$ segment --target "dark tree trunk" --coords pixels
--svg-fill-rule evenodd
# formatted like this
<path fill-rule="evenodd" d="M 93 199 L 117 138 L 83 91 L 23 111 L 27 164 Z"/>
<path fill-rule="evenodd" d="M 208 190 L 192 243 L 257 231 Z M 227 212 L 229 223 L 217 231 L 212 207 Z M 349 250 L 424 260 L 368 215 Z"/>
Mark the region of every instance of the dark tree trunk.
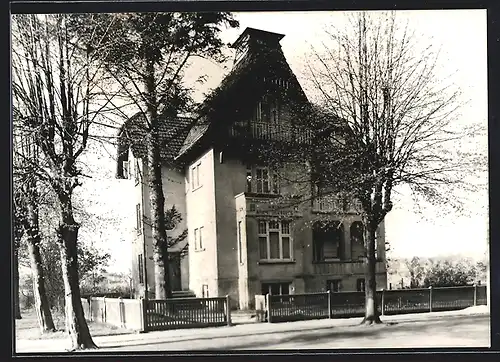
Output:
<path fill-rule="evenodd" d="M 26 230 L 28 249 L 33 280 L 33 288 L 35 303 L 35 309 L 40 329 L 42 333 L 51 331 L 55 331 L 55 328 L 48 301 L 45 286 L 44 271 L 42 265 L 42 259 L 40 251 L 40 244 L 41 240 L 38 221 L 38 206 L 34 186 L 29 190 L 31 198 L 27 204 L 27 230 Z"/>
<path fill-rule="evenodd" d="M 156 100 L 156 90 L 154 74 L 154 66 L 152 62 L 148 62 L 146 72 L 148 76 L 145 83 L 148 102 L 147 106 L 148 118 L 150 126 L 147 138 L 147 143 L 148 183 L 150 191 L 151 227 L 154 250 L 153 258 L 154 264 L 155 286 L 155 299 L 161 299 L 169 298 L 171 294 L 168 261 L 168 256 L 166 226 L 165 221 L 165 201 L 162 180 L 162 162 L 160 154 L 159 133 L 159 123 Z"/>
<path fill-rule="evenodd" d="M 14 307 L 15 319 L 22 319 L 20 308 L 19 287 L 20 280 L 19 279 L 19 265 L 18 244 L 14 249 L 14 257 L 13 264 L 14 262 L 13 268 L 14 268 L 13 272 L 14 286 Z"/>
<path fill-rule="evenodd" d="M 162 299 L 169 298 L 171 295 L 168 262 L 167 236 L 165 226 L 164 206 L 165 202 L 162 185 L 161 164 L 160 154 L 157 146 L 157 134 L 156 130 L 152 130 L 148 136 L 148 157 L 149 179 L 150 196 L 151 218 L 151 226 L 154 249 L 153 259 L 154 263 L 155 287 L 155 299 Z"/>
<path fill-rule="evenodd" d="M 79 225 L 74 219 L 72 213 L 72 208 L 71 197 L 67 195 L 59 195 L 59 199 L 62 212 L 62 222 L 59 226 L 58 233 L 60 240 L 60 254 L 65 296 L 65 314 L 66 330 L 71 339 L 73 350 L 92 349 L 97 348 L 93 341 L 84 314 L 83 308 L 81 302 L 81 297 L 79 283 L 77 253 L 77 241 Z"/>
<path fill-rule="evenodd" d="M 364 240 L 366 253 L 365 264 L 365 316 L 361 324 L 366 324 L 381 323 L 378 307 L 378 302 L 376 296 L 376 261 L 375 254 L 376 232 L 376 227 L 372 221 L 365 217 L 364 224 Z"/>

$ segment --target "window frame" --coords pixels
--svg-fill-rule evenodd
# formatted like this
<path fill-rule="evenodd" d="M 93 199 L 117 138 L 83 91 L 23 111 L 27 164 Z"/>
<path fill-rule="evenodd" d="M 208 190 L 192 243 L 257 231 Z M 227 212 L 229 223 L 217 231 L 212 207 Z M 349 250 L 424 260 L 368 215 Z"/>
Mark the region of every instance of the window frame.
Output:
<path fill-rule="evenodd" d="M 340 279 L 328 279 L 326 282 L 326 290 L 332 292 L 340 292 L 340 291 L 342 288 L 342 280 Z M 336 286 L 336 288 L 335 287 L 331 288 L 329 287 L 331 286 Z M 333 289 L 337 289 L 338 290 L 331 290 Z"/>
<path fill-rule="evenodd" d="M 345 260 L 345 248 L 346 244 L 345 235 L 345 230 L 344 226 L 342 222 L 337 220 L 333 220 L 332 223 L 334 223 L 331 228 L 331 230 L 338 230 L 340 236 L 340 240 L 338 240 L 336 247 L 337 252 L 335 257 L 325 257 L 324 250 L 325 240 L 322 240 L 315 236 L 315 233 L 321 232 L 321 229 L 316 222 L 311 229 L 312 235 L 313 259 L 313 263 L 320 263 L 337 262 Z M 317 251 L 320 246 L 321 248 L 321 252 Z M 321 254 L 321 258 L 316 257 Z M 321 241 L 321 245 L 319 242 Z M 330 239 L 326 240 L 329 241 Z"/>
<path fill-rule="evenodd" d="M 134 165 L 134 178 L 136 187 L 140 182 L 141 180 L 140 170 L 139 168 L 139 164 L 138 160 L 135 160 Z"/>
<path fill-rule="evenodd" d="M 247 166 L 246 179 L 247 179 L 246 184 L 245 190 L 250 193 L 254 192 L 258 194 L 269 195 L 280 195 L 281 189 L 279 174 L 277 170 L 275 170 L 268 166 L 262 166 L 258 165 L 253 167 Z M 266 173 L 268 177 L 264 177 L 264 173 Z"/>
<path fill-rule="evenodd" d="M 237 229 L 238 237 L 238 245 L 239 263 L 242 264 L 243 264 L 242 250 L 242 234 L 241 236 L 242 230 L 242 220 L 238 221 L 238 231 Z"/>
<path fill-rule="evenodd" d="M 144 261 L 143 254 L 138 254 L 138 280 L 139 284 L 144 284 Z"/>
<path fill-rule="evenodd" d="M 205 227 L 201 226 L 197 228 L 194 228 L 193 236 L 194 240 L 194 250 L 196 251 L 200 251 L 204 250 L 203 245 L 203 230 L 204 228 Z"/>
<path fill-rule="evenodd" d="M 359 292 L 365 292 L 366 288 L 366 282 L 365 278 L 358 278 L 356 281 L 356 290 Z"/>
<path fill-rule="evenodd" d="M 285 220 L 279 220 L 271 219 L 267 220 L 263 219 L 258 219 L 257 221 L 258 225 L 257 230 L 259 253 L 259 260 L 267 262 L 292 261 L 294 256 L 293 253 L 292 221 L 287 219 Z M 271 239 L 270 237 L 271 233 L 278 233 L 279 258 L 271 258 Z M 289 257 L 287 258 L 284 257 L 284 244 L 283 240 L 288 238 L 289 248 Z M 261 239 L 266 237 L 266 243 L 265 258 L 262 258 L 263 252 L 261 245 Z M 284 222 L 288 224 L 288 233 L 282 231 L 284 228 L 283 225 Z M 270 223 L 275 223 L 279 226 L 276 228 L 272 228 Z M 261 225 L 265 225 L 265 233 L 262 233 Z"/>
<path fill-rule="evenodd" d="M 202 186 L 200 179 L 200 174 L 201 162 L 202 161 L 198 162 L 190 168 L 191 174 L 191 187 L 192 191 L 196 190 Z"/>
<path fill-rule="evenodd" d="M 290 295 L 292 291 L 292 282 L 286 281 L 282 281 L 284 282 L 261 282 L 261 293 L 265 287 L 263 286 L 267 286 L 268 293 L 264 294 L 265 295 L 269 294 L 272 295 Z M 272 294 L 271 292 L 272 288 L 273 284 L 274 286 L 279 285 L 280 293 L 281 294 Z M 288 288 L 288 292 L 287 294 L 283 294 L 283 287 L 285 284 Z"/>
<path fill-rule="evenodd" d="M 125 160 L 127 161 L 123 161 L 122 166 L 122 170 L 123 178 L 126 179 L 130 179 L 130 164 L 129 160 Z"/>
<path fill-rule="evenodd" d="M 142 235 L 142 211 L 141 204 L 139 203 L 137 204 L 136 205 L 136 229 L 137 235 Z"/>

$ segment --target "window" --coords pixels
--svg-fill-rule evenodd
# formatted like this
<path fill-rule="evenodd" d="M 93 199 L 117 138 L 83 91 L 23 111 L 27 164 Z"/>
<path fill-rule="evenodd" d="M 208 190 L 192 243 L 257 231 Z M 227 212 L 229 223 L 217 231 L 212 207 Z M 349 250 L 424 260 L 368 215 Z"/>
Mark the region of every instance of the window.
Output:
<path fill-rule="evenodd" d="M 273 295 L 289 295 L 290 293 L 290 289 L 291 283 L 287 282 L 277 282 L 273 283 L 262 283 L 261 286 L 261 291 L 262 295 L 270 294 Z"/>
<path fill-rule="evenodd" d="M 140 181 L 140 173 L 139 164 L 137 160 L 134 165 L 134 169 L 135 185 L 138 185 Z"/>
<path fill-rule="evenodd" d="M 199 227 L 201 228 L 195 228 L 194 231 L 194 242 L 195 250 L 202 250 L 203 248 L 203 227 Z"/>
<path fill-rule="evenodd" d="M 202 287 L 202 298 L 209 298 L 209 289 L 207 284 L 203 284 Z"/>
<path fill-rule="evenodd" d="M 341 259 L 343 257 L 344 237 L 344 233 L 343 224 L 339 222 L 325 224 L 321 223 L 316 223 L 313 228 L 313 249 L 314 261 L 318 262 L 325 261 L 332 261 Z"/>
<path fill-rule="evenodd" d="M 291 229 L 289 221 L 268 221 L 260 220 L 258 223 L 259 254 L 261 260 L 291 260 L 292 256 L 292 250 Z"/>
<path fill-rule="evenodd" d="M 326 286 L 326 290 L 333 292 L 339 292 L 341 288 L 341 280 L 339 279 L 335 279 L 333 280 L 327 280 Z"/>
<path fill-rule="evenodd" d="M 253 169 L 249 167 L 247 169 L 247 183 L 246 188 L 247 192 L 253 192 L 255 189 L 255 192 L 265 194 L 279 194 L 280 192 L 279 176 L 277 172 L 272 170 L 268 167 L 262 167 L 254 167 Z"/>
<path fill-rule="evenodd" d="M 201 186 L 200 183 L 200 171 L 201 163 L 198 163 L 198 164 L 192 167 L 191 170 L 191 185 L 193 190 Z"/>
<path fill-rule="evenodd" d="M 144 283 L 144 271 L 143 256 L 144 255 L 140 254 L 138 256 L 138 271 L 139 283 L 142 284 Z"/>
<path fill-rule="evenodd" d="M 129 161 L 123 161 L 123 177 L 124 179 L 128 179 L 129 177 Z"/>
<path fill-rule="evenodd" d="M 363 278 L 359 278 L 361 279 L 357 279 L 357 291 L 365 291 L 365 279 Z"/>
<path fill-rule="evenodd" d="M 252 171 L 251 167 L 247 167 L 246 178 L 246 192 L 252 192 Z"/>
<path fill-rule="evenodd" d="M 353 260 L 360 259 L 365 257 L 364 236 L 364 228 L 362 222 L 356 221 L 351 224 L 350 230 L 351 238 L 351 254 Z"/>
<path fill-rule="evenodd" d="M 242 222 L 240 221 L 238 221 L 238 243 L 239 261 L 241 265 L 243 263 L 242 256 L 242 241 L 241 230 L 241 226 Z"/>
<path fill-rule="evenodd" d="M 257 113 L 258 111 L 257 120 L 266 123 L 278 123 L 280 115 L 280 108 L 278 100 L 275 98 L 269 98 L 258 103 Z"/>
<path fill-rule="evenodd" d="M 137 234 L 142 234 L 142 217 L 141 208 L 140 204 L 137 204 L 136 207 L 136 226 Z"/>

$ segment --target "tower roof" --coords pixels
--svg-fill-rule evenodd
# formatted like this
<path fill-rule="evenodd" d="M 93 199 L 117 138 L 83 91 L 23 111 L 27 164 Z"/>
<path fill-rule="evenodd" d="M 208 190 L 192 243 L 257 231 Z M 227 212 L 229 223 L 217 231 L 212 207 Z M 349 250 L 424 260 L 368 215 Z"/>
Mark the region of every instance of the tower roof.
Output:
<path fill-rule="evenodd" d="M 260 39 L 266 41 L 271 41 L 279 43 L 279 41 L 286 35 L 282 34 L 276 33 L 249 27 L 247 27 L 241 34 L 238 38 L 231 46 L 233 48 L 238 48 L 241 44 L 247 35 L 248 35 L 252 38 L 256 39 Z"/>

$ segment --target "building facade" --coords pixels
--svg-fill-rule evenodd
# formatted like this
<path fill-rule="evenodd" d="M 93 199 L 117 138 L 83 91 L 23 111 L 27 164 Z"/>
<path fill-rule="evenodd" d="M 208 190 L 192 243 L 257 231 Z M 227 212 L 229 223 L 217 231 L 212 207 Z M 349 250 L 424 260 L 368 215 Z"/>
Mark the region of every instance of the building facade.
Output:
<path fill-rule="evenodd" d="M 233 69 L 199 109 L 199 117 L 191 122 L 187 120 L 166 126 L 177 127 L 174 138 L 167 140 L 168 154 L 163 155 L 165 162 L 163 180 L 167 209 L 175 205 L 183 216 L 182 221 L 171 233 L 178 233 L 187 228 L 188 257 L 181 258 L 180 279 L 180 288 L 190 290 L 199 297 L 230 296 L 233 305 L 241 309 L 253 308 L 256 294 L 279 294 L 357 290 L 364 290 L 364 257 L 363 232 L 359 204 L 338 194 L 318 197 L 311 167 L 311 155 L 304 151 L 315 140 L 304 124 L 310 104 L 287 62 L 279 44 L 283 35 L 247 28 L 233 45 L 236 55 Z M 154 280 L 152 260 L 145 268 L 140 256 L 151 255 L 152 249 L 150 233 L 146 228 L 134 244 L 134 281 L 144 289 L 145 279 L 140 277 L 140 270 L 147 269 L 148 289 L 154 290 L 151 284 Z M 382 223 L 377 232 L 377 286 L 386 288 L 385 231 Z M 121 158 L 119 164 L 134 162 L 140 175 L 146 168 L 138 146 L 124 145 L 121 154 L 128 154 L 127 159 Z M 147 185 L 136 179 L 138 204 L 138 231 L 141 218 L 149 214 Z"/>

